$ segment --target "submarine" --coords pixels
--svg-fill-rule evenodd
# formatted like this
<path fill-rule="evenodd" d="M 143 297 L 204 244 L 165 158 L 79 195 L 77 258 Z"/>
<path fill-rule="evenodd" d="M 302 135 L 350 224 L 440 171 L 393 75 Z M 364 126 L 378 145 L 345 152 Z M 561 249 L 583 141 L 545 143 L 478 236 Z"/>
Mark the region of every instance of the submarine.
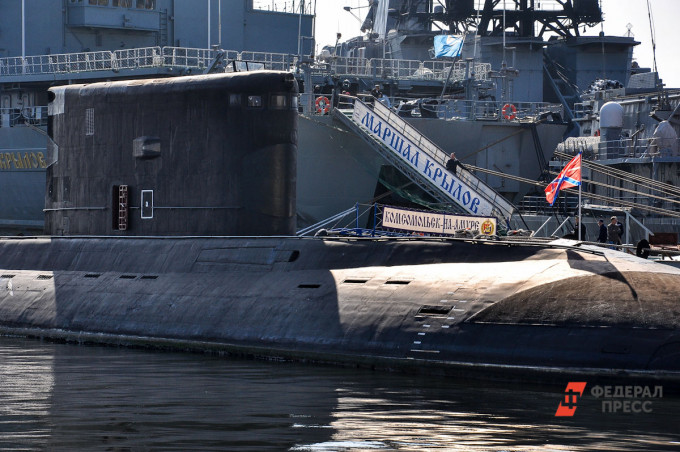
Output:
<path fill-rule="evenodd" d="M 475 378 L 563 380 L 565 377 L 639 379 L 673 383 L 680 381 L 680 270 L 613 250 L 596 248 L 570 240 L 541 241 L 494 238 L 404 237 L 295 237 L 295 205 L 298 87 L 292 73 L 260 71 L 145 80 L 127 80 L 50 88 L 48 157 L 44 236 L 0 238 L 0 333 L 74 342 L 172 349 Z"/>

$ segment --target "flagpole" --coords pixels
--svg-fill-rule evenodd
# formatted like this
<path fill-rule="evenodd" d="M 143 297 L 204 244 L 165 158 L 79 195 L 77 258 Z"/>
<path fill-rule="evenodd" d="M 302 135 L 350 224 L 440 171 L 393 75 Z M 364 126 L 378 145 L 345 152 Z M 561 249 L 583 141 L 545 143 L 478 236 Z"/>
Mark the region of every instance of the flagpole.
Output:
<path fill-rule="evenodd" d="M 579 219 L 578 230 L 578 240 L 580 241 L 582 240 L 581 233 L 582 229 L 581 206 L 581 194 L 582 180 L 579 186 L 579 198 L 578 215 Z"/>
<path fill-rule="evenodd" d="M 582 175 L 578 178 L 580 179 L 579 188 L 579 197 L 578 214 L 579 218 L 578 233 L 578 240 L 581 241 L 582 239 L 581 234 L 582 228 L 581 207 L 582 179 Z M 579 174 L 581 174 L 582 170 L 582 162 L 581 165 L 579 169 Z"/>

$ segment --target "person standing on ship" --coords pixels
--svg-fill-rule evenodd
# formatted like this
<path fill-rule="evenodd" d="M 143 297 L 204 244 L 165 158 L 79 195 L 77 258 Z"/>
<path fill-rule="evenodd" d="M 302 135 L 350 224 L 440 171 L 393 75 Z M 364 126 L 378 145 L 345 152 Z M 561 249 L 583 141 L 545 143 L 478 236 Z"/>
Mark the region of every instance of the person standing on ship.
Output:
<path fill-rule="evenodd" d="M 610 224 L 607 227 L 607 243 L 612 244 L 620 245 L 621 241 L 620 236 L 622 231 L 617 222 L 617 217 L 612 215 Z"/>
<path fill-rule="evenodd" d="M 581 224 L 580 225 L 579 217 L 575 215 L 575 225 L 574 229 L 572 233 L 575 239 L 579 240 L 579 225 L 581 231 L 580 240 L 585 241 L 586 239 L 586 229 L 585 225 Z"/>
<path fill-rule="evenodd" d="M 374 98 L 379 100 L 380 99 L 383 97 L 383 93 L 380 88 L 380 85 L 378 84 L 377 83 L 371 91 L 371 94 Z"/>
<path fill-rule="evenodd" d="M 455 152 L 452 152 L 449 159 L 446 164 L 446 169 L 454 175 L 458 174 L 457 173 L 457 168 L 459 167 L 462 169 L 466 169 L 463 165 L 456 157 Z"/>
<path fill-rule="evenodd" d="M 604 221 L 601 219 L 598 220 L 599 233 L 597 241 L 600 243 L 606 243 L 607 241 L 607 228 L 604 224 Z"/>

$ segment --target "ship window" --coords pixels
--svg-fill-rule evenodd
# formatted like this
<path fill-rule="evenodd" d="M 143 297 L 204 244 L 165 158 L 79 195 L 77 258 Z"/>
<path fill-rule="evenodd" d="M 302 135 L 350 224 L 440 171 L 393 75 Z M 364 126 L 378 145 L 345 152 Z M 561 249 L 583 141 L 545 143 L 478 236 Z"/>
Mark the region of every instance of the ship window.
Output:
<path fill-rule="evenodd" d="M 229 97 L 229 106 L 234 107 L 240 107 L 241 103 L 241 95 L 239 94 L 230 94 Z"/>
<path fill-rule="evenodd" d="M 136 3 L 136 8 L 141 9 L 155 9 L 156 1 L 154 0 L 137 0 Z"/>
<path fill-rule="evenodd" d="M 131 8 L 132 6 L 132 0 L 112 0 L 112 3 L 114 7 Z"/>
<path fill-rule="evenodd" d="M 248 107 L 257 108 L 261 108 L 262 106 L 262 100 L 261 96 L 248 96 Z"/>
<path fill-rule="evenodd" d="M 275 94 L 270 96 L 270 108 L 275 109 L 285 109 L 287 105 L 287 95 Z"/>

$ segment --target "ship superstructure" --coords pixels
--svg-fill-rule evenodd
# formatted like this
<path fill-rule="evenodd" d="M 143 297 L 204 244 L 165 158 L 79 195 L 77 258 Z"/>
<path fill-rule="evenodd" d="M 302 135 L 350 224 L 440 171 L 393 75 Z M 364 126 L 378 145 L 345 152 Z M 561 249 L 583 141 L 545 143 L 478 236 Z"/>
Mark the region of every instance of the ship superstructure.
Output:
<path fill-rule="evenodd" d="M 587 80 L 604 66 L 591 48 L 594 44 L 606 49 L 607 69 L 628 76 L 634 39 L 580 36 L 579 29 L 602 19 L 595 1 L 540 2 L 515 0 L 503 12 L 500 1 L 390 2 L 382 37 L 374 19 L 365 23 L 367 33 L 314 57 L 313 21 L 315 4 L 308 1 L 209 1 L 195 5 L 173 0 L 144 1 L 100 0 L 48 2 L 40 10 L 33 1 L 23 14 L 19 2 L 4 6 L 0 27 L 10 37 L 0 56 L 0 95 L 2 110 L 0 129 L 0 170 L 4 174 L 0 187 L 11 201 L 0 208 L 0 228 L 14 232 L 42 230 L 45 193 L 44 171 L 58 156 L 46 153 L 46 89 L 52 85 L 145 77 L 164 77 L 202 73 L 262 69 L 284 70 L 295 74 L 301 90 L 298 171 L 298 226 L 309 225 L 360 202 L 370 202 L 380 191 L 396 189 L 405 183 L 383 158 L 317 104 L 337 107 L 346 82 L 352 95 L 367 93 L 377 82 L 395 106 L 401 104 L 407 121 L 448 153 L 455 151 L 465 163 L 494 172 L 481 175 L 490 187 L 515 203 L 529 190 L 513 177 L 535 179 L 545 172 L 545 163 L 564 134 L 574 101 L 573 80 Z M 449 33 L 467 33 L 461 61 L 434 60 L 429 53 L 435 23 Z M 546 30 L 557 31 L 560 37 L 545 41 Z M 574 74 L 564 72 L 564 67 L 574 68 Z"/>
<path fill-rule="evenodd" d="M 0 227 L 6 232 L 41 232 L 44 224 L 43 211 L 46 191 L 45 170 L 56 157 L 47 155 L 45 131 L 47 127 L 47 90 L 50 86 L 106 80 L 187 75 L 206 72 L 215 61 L 256 60 L 273 64 L 268 68 L 279 69 L 293 65 L 295 55 L 312 53 L 313 5 L 303 2 L 278 2 L 275 10 L 271 9 L 271 2 L 252 0 L 194 2 L 169 0 L 40 0 L 28 2 L 1 2 L 0 7 L 0 187 L 7 200 L 0 209 Z M 221 56 L 219 47 L 234 49 Z"/>

